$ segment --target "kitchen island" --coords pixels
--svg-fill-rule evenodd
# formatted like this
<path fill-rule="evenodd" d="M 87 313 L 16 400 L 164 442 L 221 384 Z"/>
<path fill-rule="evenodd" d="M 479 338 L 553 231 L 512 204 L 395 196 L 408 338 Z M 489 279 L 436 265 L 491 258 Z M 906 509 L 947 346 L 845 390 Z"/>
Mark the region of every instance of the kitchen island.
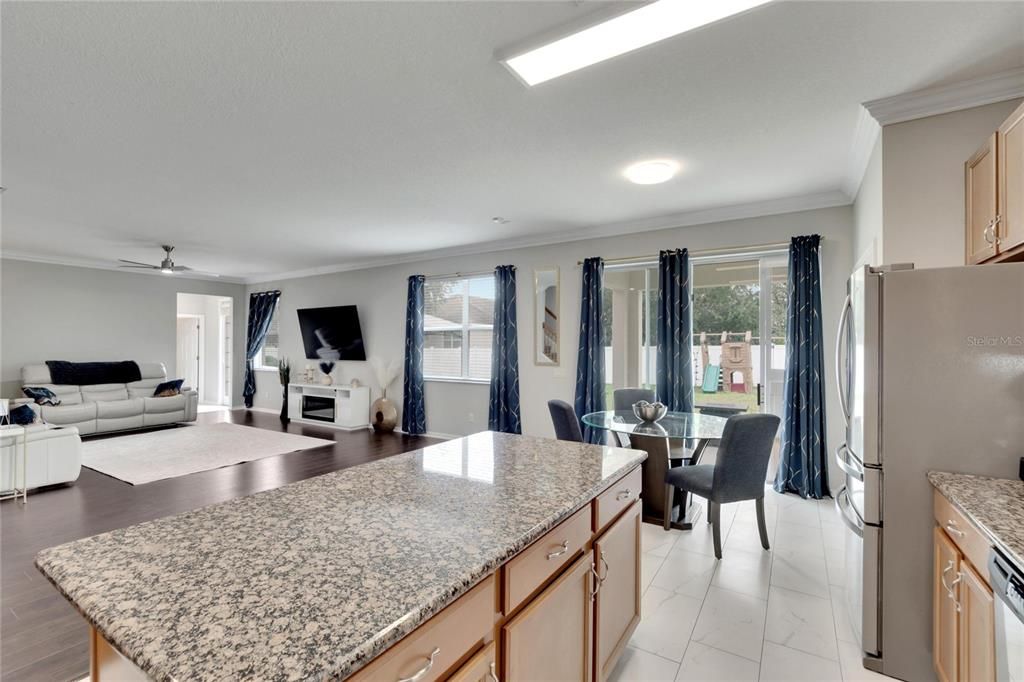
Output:
<path fill-rule="evenodd" d="M 528 679 L 545 656 L 537 648 L 550 643 L 567 662 L 564 672 L 582 680 L 606 675 L 639 619 L 639 465 L 646 455 L 639 451 L 485 432 L 224 503 L 65 544 L 38 553 L 36 565 L 83 615 L 94 630 L 92 682 L 137 675 L 159 680 L 413 678 L 425 682 L 462 671 L 500 672 L 502 679 Z M 568 656 L 568 643 L 581 646 L 578 657 Z M 531 636 L 550 631 L 548 640 L 532 641 Z"/>

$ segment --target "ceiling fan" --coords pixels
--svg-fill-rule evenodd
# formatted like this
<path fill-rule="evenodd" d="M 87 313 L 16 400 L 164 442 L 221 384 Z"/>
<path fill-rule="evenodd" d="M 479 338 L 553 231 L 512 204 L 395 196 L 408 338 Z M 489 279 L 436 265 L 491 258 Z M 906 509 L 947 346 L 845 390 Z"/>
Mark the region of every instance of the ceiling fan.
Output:
<path fill-rule="evenodd" d="M 180 272 L 191 271 L 192 268 L 181 265 L 175 265 L 171 257 L 171 253 L 175 247 L 170 245 L 162 245 L 161 247 L 165 252 L 165 256 L 159 265 L 148 264 L 124 259 L 119 259 L 120 263 L 125 263 L 128 265 L 120 265 L 119 267 L 157 270 L 165 274 L 172 274 Z"/>

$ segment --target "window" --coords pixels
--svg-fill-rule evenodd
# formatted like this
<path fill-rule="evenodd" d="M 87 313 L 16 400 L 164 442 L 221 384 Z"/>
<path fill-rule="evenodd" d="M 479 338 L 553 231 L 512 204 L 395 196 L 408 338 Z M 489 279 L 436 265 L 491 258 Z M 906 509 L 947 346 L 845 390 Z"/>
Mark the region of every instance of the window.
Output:
<path fill-rule="evenodd" d="M 279 365 L 280 353 L 279 328 L 277 313 L 280 305 L 276 303 L 271 318 L 270 326 L 262 346 L 254 358 L 254 368 L 259 369 L 277 369 Z"/>
<path fill-rule="evenodd" d="M 424 287 L 424 375 L 428 378 L 441 379 L 489 381 L 491 369 L 491 346 L 495 292 L 493 275 L 484 277 L 428 279 Z"/>

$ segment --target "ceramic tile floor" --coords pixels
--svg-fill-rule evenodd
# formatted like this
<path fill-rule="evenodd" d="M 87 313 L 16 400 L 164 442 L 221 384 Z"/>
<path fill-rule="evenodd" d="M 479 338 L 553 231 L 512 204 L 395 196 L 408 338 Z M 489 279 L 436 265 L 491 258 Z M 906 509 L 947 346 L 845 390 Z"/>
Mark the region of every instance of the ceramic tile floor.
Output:
<path fill-rule="evenodd" d="M 779 494 L 766 487 L 766 517 L 772 549 L 766 552 L 760 547 L 753 501 L 728 505 L 722 508 L 723 560 L 715 560 L 710 526 L 702 522 L 693 532 L 665 531 L 656 525 L 642 524 L 643 618 L 611 677 L 614 682 L 782 680 L 847 681 L 890 680 L 861 667 L 859 646 L 854 642 L 843 600 L 843 565 L 844 527 L 835 512 L 832 500 L 815 501 Z"/>

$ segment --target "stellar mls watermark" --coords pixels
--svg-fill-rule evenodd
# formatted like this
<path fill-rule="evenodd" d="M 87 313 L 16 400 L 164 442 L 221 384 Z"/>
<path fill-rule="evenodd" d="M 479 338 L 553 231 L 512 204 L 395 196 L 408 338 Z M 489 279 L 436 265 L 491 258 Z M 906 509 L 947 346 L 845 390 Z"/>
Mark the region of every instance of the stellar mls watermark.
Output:
<path fill-rule="evenodd" d="M 966 340 L 968 347 L 1019 347 L 1024 346 L 1024 335 L 1004 336 L 990 335 L 992 336 L 967 336 Z"/>

